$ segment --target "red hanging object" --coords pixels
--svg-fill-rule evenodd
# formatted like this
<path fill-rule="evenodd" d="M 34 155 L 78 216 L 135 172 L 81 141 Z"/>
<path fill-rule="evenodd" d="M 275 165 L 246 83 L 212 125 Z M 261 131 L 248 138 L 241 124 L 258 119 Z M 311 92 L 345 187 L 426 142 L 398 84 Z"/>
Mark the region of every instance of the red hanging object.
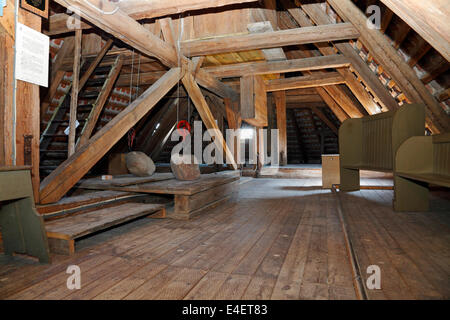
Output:
<path fill-rule="evenodd" d="M 136 134 L 136 132 L 134 128 L 133 128 L 129 130 L 128 135 L 128 145 L 129 151 L 132 151 L 133 146 Z"/>
<path fill-rule="evenodd" d="M 181 137 L 182 135 L 184 141 L 185 136 L 189 135 L 191 131 L 191 127 L 188 121 L 184 120 L 180 120 L 177 125 L 177 129 Z"/>

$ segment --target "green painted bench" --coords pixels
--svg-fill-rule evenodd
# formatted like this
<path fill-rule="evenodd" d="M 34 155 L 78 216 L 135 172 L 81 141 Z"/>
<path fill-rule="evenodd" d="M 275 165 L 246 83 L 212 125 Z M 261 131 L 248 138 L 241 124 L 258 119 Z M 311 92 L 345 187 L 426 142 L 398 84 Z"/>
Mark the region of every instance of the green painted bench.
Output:
<path fill-rule="evenodd" d="M 395 164 L 396 170 L 394 174 L 395 191 L 394 196 L 394 209 L 397 211 L 429 211 L 429 184 L 450 188 L 450 133 L 428 136 L 415 136 L 410 138 L 403 143 L 398 150 L 396 155 Z"/>
<path fill-rule="evenodd" d="M 425 106 L 422 104 L 410 104 L 403 106 L 396 110 L 359 118 L 347 119 L 341 126 L 339 130 L 340 170 L 340 190 L 345 191 L 354 191 L 360 189 L 360 170 L 367 170 L 387 172 L 394 172 L 395 155 L 399 147 L 404 141 L 413 136 L 425 135 Z"/>
<path fill-rule="evenodd" d="M 0 224 L 5 255 L 12 255 L 15 253 L 24 254 L 37 257 L 41 263 L 50 263 L 49 247 L 42 216 L 38 214 L 35 208 L 31 179 L 30 167 L 0 167 Z"/>

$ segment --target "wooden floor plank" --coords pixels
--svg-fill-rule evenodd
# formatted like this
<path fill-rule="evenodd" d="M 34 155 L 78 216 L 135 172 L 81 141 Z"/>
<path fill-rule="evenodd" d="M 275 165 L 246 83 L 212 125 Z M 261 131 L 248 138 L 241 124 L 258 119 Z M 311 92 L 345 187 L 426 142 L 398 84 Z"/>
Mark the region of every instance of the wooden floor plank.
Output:
<path fill-rule="evenodd" d="M 80 239 L 76 254 L 70 257 L 52 254 L 52 265 L 40 265 L 19 257 L 0 259 L 0 298 L 19 299 L 289 299 L 356 299 L 352 271 L 337 210 L 338 197 L 328 190 L 322 190 L 320 177 L 311 176 L 303 179 L 251 179 L 240 187 L 237 197 L 187 221 L 142 218 L 103 232 Z M 370 265 L 379 265 L 382 273 L 382 290 L 367 290 L 370 299 L 445 299 L 449 297 L 450 229 L 450 204 L 442 190 L 432 191 L 432 211 L 425 213 L 396 213 L 392 211 L 392 190 L 363 190 L 356 192 L 339 192 L 348 229 L 354 250 L 362 269 L 363 283 L 367 278 L 366 268 Z M 66 289 L 67 266 L 73 264 L 81 267 L 82 290 L 73 291 Z M 367 178 L 367 184 L 389 184 L 389 180 L 377 175 Z"/>
<path fill-rule="evenodd" d="M 168 267 L 167 265 L 151 263 L 149 263 L 138 270 L 115 284 L 113 286 L 94 297 L 95 300 L 119 300 L 123 298 L 139 287 L 149 279 L 153 277 L 163 270 Z"/>
<path fill-rule="evenodd" d="M 219 289 L 227 279 L 229 275 L 225 273 L 210 271 L 190 290 L 190 292 L 183 298 L 186 300 L 209 300 L 216 294 Z"/>
<path fill-rule="evenodd" d="M 247 288 L 252 278 L 251 276 L 245 275 L 229 275 L 224 282 L 219 288 L 216 294 L 211 298 L 218 300 L 239 300 L 242 296 Z"/>

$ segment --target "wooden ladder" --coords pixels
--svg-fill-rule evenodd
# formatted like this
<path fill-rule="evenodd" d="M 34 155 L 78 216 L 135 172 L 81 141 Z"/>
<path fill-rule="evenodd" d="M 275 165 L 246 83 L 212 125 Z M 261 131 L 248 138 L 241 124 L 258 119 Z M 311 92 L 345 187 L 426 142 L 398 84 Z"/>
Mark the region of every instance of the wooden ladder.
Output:
<path fill-rule="evenodd" d="M 76 131 L 76 142 L 78 147 L 82 145 L 89 139 L 95 128 L 95 126 L 103 108 L 107 101 L 122 66 L 123 61 L 121 56 L 117 56 L 113 64 L 109 66 L 102 66 L 98 67 L 94 70 L 93 75 L 87 82 L 80 92 L 77 110 L 77 120 L 80 125 Z M 70 100 L 70 95 L 72 84 L 71 82 L 67 91 L 56 108 L 45 129 L 41 135 L 40 142 L 41 178 L 45 177 L 67 158 L 68 135 L 64 134 L 64 130 L 69 124 Z M 86 101 L 89 103 L 82 103 Z"/>

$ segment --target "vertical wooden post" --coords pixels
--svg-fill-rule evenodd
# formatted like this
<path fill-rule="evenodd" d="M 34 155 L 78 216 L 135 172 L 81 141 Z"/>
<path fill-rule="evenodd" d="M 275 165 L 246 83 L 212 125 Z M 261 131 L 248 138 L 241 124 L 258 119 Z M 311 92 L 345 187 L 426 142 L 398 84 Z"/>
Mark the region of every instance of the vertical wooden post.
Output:
<path fill-rule="evenodd" d="M 12 155 L 12 147 L 13 143 L 12 138 L 13 115 L 12 111 L 13 99 L 13 76 L 14 54 L 14 41 L 8 33 L 0 31 L 0 166 L 8 166 L 12 165 L 13 156 Z"/>
<path fill-rule="evenodd" d="M 227 120 L 228 125 L 229 129 L 237 130 L 240 129 L 242 122 L 240 115 L 237 110 L 239 110 L 240 109 L 238 103 L 240 102 L 233 101 L 229 98 L 225 98 L 224 101 Z M 236 163 L 239 163 L 238 154 L 239 156 L 240 139 L 238 135 L 235 139 L 234 144 L 234 150 L 232 150 L 234 154 L 234 158 Z"/>
<path fill-rule="evenodd" d="M 82 31 L 80 28 L 75 31 L 74 63 L 73 61 L 73 73 L 72 88 L 70 110 L 69 128 L 68 147 L 68 157 L 70 157 L 75 151 L 76 125 L 78 97 L 80 64 L 81 49 Z"/>
<path fill-rule="evenodd" d="M 39 188 L 40 184 L 39 171 L 39 148 L 40 126 L 40 90 L 39 85 L 33 84 L 19 80 L 17 80 L 16 93 L 16 128 L 15 132 L 16 148 L 16 165 L 20 166 L 25 164 L 27 158 L 28 162 L 31 158 L 31 169 L 33 191 L 35 203 L 39 201 Z M 41 18 L 38 16 L 22 9 L 19 9 L 19 22 L 37 31 L 41 31 Z M 25 143 L 26 137 L 32 141 L 27 146 Z M 25 155 L 25 149 L 27 149 L 27 157 Z"/>
<path fill-rule="evenodd" d="M 273 96 L 275 101 L 276 109 L 277 127 L 279 131 L 279 141 L 280 163 L 281 166 L 287 165 L 287 147 L 286 114 L 286 98 L 285 91 L 276 91 L 278 92 L 273 92 Z"/>
<path fill-rule="evenodd" d="M 265 157 L 264 140 L 263 127 L 255 127 L 256 131 L 257 147 L 257 167 L 258 175 L 265 163 Z"/>
<path fill-rule="evenodd" d="M 209 107 L 201 91 L 192 75 L 188 71 L 182 79 L 182 82 L 185 88 L 193 102 L 203 122 L 208 129 L 213 129 L 218 130 L 217 124 L 216 124 Z M 220 132 L 214 141 L 214 142 L 218 148 L 223 148 L 227 161 L 233 168 L 235 170 L 237 170 L 237 166 L 233 155 L 230 151 L 228 147 L 222 134 Z"/>

